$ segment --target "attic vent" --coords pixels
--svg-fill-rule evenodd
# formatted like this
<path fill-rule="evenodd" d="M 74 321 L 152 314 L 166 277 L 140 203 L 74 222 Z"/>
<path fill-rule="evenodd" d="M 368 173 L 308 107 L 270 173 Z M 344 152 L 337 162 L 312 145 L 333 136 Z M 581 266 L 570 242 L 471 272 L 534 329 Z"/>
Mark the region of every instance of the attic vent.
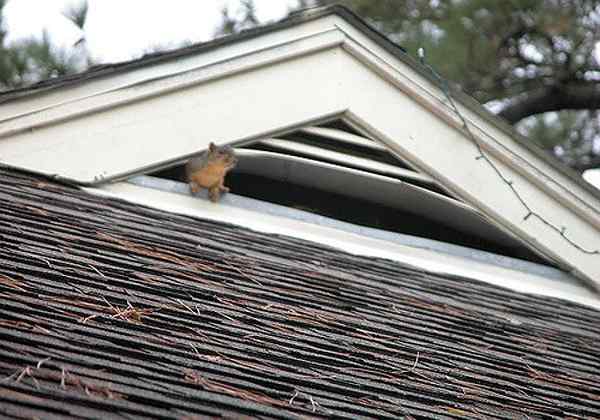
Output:
<path fill-rule="evenodd" d="M 416 185 L 441 194 L 446 194 L 430 177 L 416 172 L 403 162 L 389 153 L 386 148 L 371 140 L 348 132 L 335 129 L 316 127 L 310 127 L 278 138 L 262 140 L 249 146 L 248 149 L 265 151 L 288 155 L 334 165 L 344 168 L 357 170 L 375 175 L 379 175 Z"/>
<path fill-rule="evenodd" d="M 261 140 L 235 149 L 239 159 L 237 167 L 229 173 L 226 183 L 231 189 L 234 196 L 242 196 L 276 204 L 364 227 L 439 241 L 532 261 L 547 263 L 515 239 L 490 223 L 479 213 L 446 192 L 430 177 L 411 169 L 409 165 L 389 153 L 385 147 L 360 135 L 339 121 L 323 126 L 306 128 L 280 136 Z M 152 176 L 185 183 L 184 165 L 180 165 L 150 174 Z"/>

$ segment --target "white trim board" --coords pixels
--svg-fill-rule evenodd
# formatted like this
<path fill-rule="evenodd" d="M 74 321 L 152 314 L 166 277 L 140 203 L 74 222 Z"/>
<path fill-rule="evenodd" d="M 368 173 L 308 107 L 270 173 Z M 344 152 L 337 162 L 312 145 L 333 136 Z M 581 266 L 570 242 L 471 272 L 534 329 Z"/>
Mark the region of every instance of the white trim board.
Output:
<path fill-rule="evenodd" d="M 563 269 L 600 288 L 600 255 L 586 253 L 572 246 L 561 234 L 534 217 L 523 220 L 527 213 L 510 189 L 485 162 L 475 160 L 478 153 L 470 138 L 462 131 L 459 120 L 447 103 L 442 92 L 428 80 L 340 16 L 333 14 L 203 53 L 92 81 L 68 89 L 23 98 L 0 107 L 0 158 L 5 164 L 89 184 L 115 179 L 184 160 L 206 148 L 209 142 L 237 144 L 270 136 L 339 116 L 370 138 L 374 139 L 479 211 L 498 226 L 521 240 L 539 253 L 558 263 Z M 553 225 L 564 227 L 568 238 L 587 250 L 600 250 L 600 200 L 477 113 L 459 104 L 459 108 L 487 155 L 527 200 L 528 205 Z"/>

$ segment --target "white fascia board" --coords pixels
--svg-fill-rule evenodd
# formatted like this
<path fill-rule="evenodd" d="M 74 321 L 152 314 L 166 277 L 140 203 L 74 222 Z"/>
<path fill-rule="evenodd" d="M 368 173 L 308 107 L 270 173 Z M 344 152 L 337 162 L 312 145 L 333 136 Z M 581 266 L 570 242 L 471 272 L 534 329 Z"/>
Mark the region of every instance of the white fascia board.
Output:
<path fill-rule="evenodd" d="M 357 255 L 384 258 L 403 263 L 428 271 L 459 276 L 482 281 L 511 289 L 520 292 L 560 298 L 600 309 L 600 298 L 586 287 L 569 282 L 563 282 L 536 274 L 485 263 L 434 251 L 399 244 L 308 222 L 232 206 L 222 202 L 215 204 L 204 199 L 139 186 L 123 182 L 103 186 L 99 188 L 84 188 L 88 193 L 102 195 L 175 213 L 220 222 L 229 223 L 261 232 L 290 236 L 330 246 Z"/>
<path fill-rule="evenodd" d="M 555 198 L 564 199 L 565 193 L 573 200 L 576 210 L 584 217 L 592 216 L 588 219 L 600 229 L 600 203 L 598 199 L 568 178 L 559 173 L 547 162 L 534 154 L 504 131 L 487 121 L 480 115 L 455 100 L 456 105 L 462 115 L 467 121 L 470 129 L 475 135 L 488 154 L 505 161 L 536 182 Z M 441 89 L 422 76 L 409 65 L 366 36 L 346 21 L 339 19 L 335 26 L 347 36 L 341 47 L 363 64 L 368 67 L 389 83 L 413 98 L 415 102 L 428 111 L 433 113 L 462 133 L 462 122 L 452 109 Z M 413 61 L 407 56 L 406 61 Z M 355 109 L 349 105 L 350 110 Z M 380 104 L 379 109 L 383 110 Z"/>
<path fill-rule="evenodd" d="M 510 233 L 597 287 L 600 283 L 600 255 L 581 252 L 557 232 L 534 217 L 524 220 L 526 211 L 507 186 L 485 162 L 475 160 L 478 152 L 439 90 L 413 69 L 339 17 L 334 15 L 296 26 L 292 37 L 284 30 L 241 42 L 239 47 L 252 45 L 237 56 L 228 56 L 191 70 L 152 78 L 126 87 L 77 98 L 71 97 L 42 111 L 11 119 L 0 124 L 0 153 L 3 163 L 47 174 L 55 174 L 84 183 L 119 177 L 183 160 L 207 147 L 209 142 L 238 144 L 340 116 L 434 179 Z M 564 226 L 569 238 L 585 249 L 600 250 L 600 203 L 596 198 L 533 154 L 505 133 L 468 109 L 458 105 L 483 148 L 505 177 L 511 180 L 532 209 L 557 226 Z M 22 100 L 35 109 L 36 97 Z"/>
<path fill-rule="evenodd" d="M 227 63 L 233 64 L 236 59 L 275 49 L 278 54 L 287 48 L 292 49 L 294 55 L 305 52 L 297 47 L 300 41 L 310 39 L 333 32 L 338 34 L 338 44 L 343 41 L 335 25 L 337 19 L 334 15 L 325 17 L 275 31 L 263 36 L 239 40 L 238 42 L 226 44 L 217 48 L 155 63 L 130 70 L 92 79 L 79 83 L 13 100 L 8 104 L 0 104 L 0 128 L 3 123 L 30 115 L 37 114 L 69 104 L 150 83 L 175 76 L 187 75 L 190 80 L 199 71 L 203 73 L 209 68 Z M 321 49 L 329 44 L 321 39 L 317 43 Z M 204 79 L 208 79 L 206 74 L 202 74 Z M 110 103 L 109 97 L 104 103 Z M 222 65 L 220 69 L 224 74 Z"/>

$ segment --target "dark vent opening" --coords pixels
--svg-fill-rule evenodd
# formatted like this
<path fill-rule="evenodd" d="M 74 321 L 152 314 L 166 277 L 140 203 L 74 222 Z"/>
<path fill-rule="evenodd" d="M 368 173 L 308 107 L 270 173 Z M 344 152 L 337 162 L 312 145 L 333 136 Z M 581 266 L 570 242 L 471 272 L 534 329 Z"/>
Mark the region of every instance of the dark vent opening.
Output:
<path fill-rule="evenodd" d="M 310 188 L 246 174 L 232 173 L 228 178 L 228 184 L 236 194 L 271 202 L 283 205 L 359 225 L 441 241 L 474 248 L 481 249 L 500 254 L 540 262 L 539 258 L 532 253 L 521 250 L 513 250 L 497 245 L 490 241 L 460 232 L 430 219 L 369 202 L 346 197 L 342 195 L 322 191 L 316 188 Z"/>
<path fill-rule="evenodd" d="M 292 133 L 290 134 L 278 137 L 284 139 L 329 150 L 338 152 L 353 156 L 370 159 L 374 161 L 384 163 L 406 169 L 411 169 L 409 165 L 394 156 L 385 150 L 380 150 L 363 146 L 341 142 L 330 138 L 324 139 L 319 136 L 306 133 Z M 374 145 L 378 144 L 373 142 Z"/>
<path fill-rule="evenodd" d="M 351 126 L 342 120 L 335 120 L 319 125 L 319 127 L 328 128 L 329 128 L 347 132 L 355 135 L 362 136 L 362 134 L 357 131 Z"/>
<path fill-rule="evenodd" d="M 397 158 L 381 145 L 363 136 L 343 121 L 334 121 L 317 127 L 310 127 L 268 139 L 264 139 L 238 148 L 240 161 L 237 168 L 229 173 L 226 182 L 235 194 L 305 211 L 361 226 L 414 236 L 467 247 L 542 264 L 553 266 L 551 262 L 532 251 L 520 241 L 508 235 L 450 194 L 431 178 L 412 169 L 410 165 Z M 158 171 L 149 175 L 186 183 L 184 165 Z"/>
<path fill-rule="evenodd" d="M 548 265 L 548 262 L 524 247 L 507 247 L 485 238 L 479 237 L 457 230 L 421 215 L 417 215 L 374 203 L 320 190 L 254 175 L 232 171 L 227 175 L 226 183 L 234 194 L 286 206 L 358 225 L 426 238 L 482 250 L 510 257 L 522 259 L 537 263 Z M 181 165 L 153 173 L 148 175 L 181 182 L 185 182 L 185 167 Z"/>

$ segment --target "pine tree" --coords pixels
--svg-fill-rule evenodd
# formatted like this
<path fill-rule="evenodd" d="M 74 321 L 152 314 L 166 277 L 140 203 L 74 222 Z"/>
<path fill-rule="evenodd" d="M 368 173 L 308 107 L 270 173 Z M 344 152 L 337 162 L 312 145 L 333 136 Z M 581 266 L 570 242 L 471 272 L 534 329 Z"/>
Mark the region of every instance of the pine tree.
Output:
<path fill-rule="evenodd" d="M 3 19 L 3 12 L 8 0 L 0 0 L 0 91 L 24 86 L 42 80 L 72 73 L 83 70 L 91 64 L 85 45 L 85 40 L 83 36 L 69 52 L 58 48 L 52 44 L 48 31 L 43 31 L 41 38 L 30 38 L 7 45 L 6 38 L 7 33 Z M 65 12 L 65 17 L 71 21 L 83 31 L 87 15 L 87 1 L 83 1 L 80 5 Z"/>
<path fill-rule="evenodd" d="M 498 113 L 521 132 L 578 171 L 600 167 L 600 127 L 598 111 L 600 107 L 600 65 L 597 60 L 600 37 L 600 2 L 596 0 L 453 0 L 443 1 L 421 0 L 313 0 L 310 5 L 323 5 L 341 3 L 351 8 L 413 54 L 421 47 L 425 49 L 428 61 L 438 72 L 483 103 L 494 105 L 491 109 L 499 109 Z"/>
<path fill-rule="evenodd" d="M 231 10 L 229 6 L 224 6 L 221 12 L 221 23 L 215 32 L 215 36 L 222 36 L 237 33 L 241 31 L 258 25 L 259 21 L 256 15 L 256 8 L 253 0 L 241 0 L 240 9 L 237 14 Z"/>

